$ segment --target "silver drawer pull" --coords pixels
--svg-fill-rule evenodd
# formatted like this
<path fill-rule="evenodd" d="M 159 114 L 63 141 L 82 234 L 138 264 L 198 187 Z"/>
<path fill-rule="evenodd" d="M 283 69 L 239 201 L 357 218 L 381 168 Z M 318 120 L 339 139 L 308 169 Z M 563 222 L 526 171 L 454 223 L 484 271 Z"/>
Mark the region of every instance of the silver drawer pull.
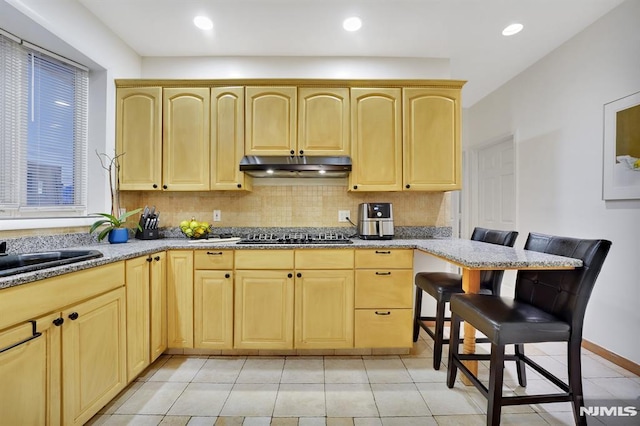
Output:
<path fill-rule="evenodd" d="M 386 276 L 391 275 L 391 272 L 377 272 L 374 274 L 378 275 L 382 275 Z"/>
<path fill-rule="evenodd" d="M 391 251 L 382 251 L 376 250 L 375 253 L 378 254 L 391 254 Z"/>
<path fill-rule="evenodd" d="M 392 313 L 389 311 L 384 312 L 376 311 L 375 310 L 375 314 L 378 315 L 382 315 L 384 316 L 389 315 Z"/>
<path fill-rule="evenodd" d="M 21 341 L 1 349 L 0 348 L 0 353 L 2 353 L 21 345 L 41 336 L 42 334 L 41 332 L 37 332 L 36 329 L 36 321 L 32 320 L 28 321 L 32 324 L 32 336 L 29 337 Z"/>

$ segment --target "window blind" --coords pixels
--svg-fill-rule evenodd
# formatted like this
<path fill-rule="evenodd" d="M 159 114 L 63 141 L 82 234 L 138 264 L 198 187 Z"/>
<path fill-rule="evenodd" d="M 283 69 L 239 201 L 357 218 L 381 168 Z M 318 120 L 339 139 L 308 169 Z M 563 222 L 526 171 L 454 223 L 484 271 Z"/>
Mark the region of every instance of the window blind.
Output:
<path fill-rule="evenodd" d="M 0 34 L 0 52 L 3 104 L 0 114 L 1 137 L 0 160 L 3 168 L 0 172 L 3 181 L 0 185 L 0 209 L 10 216 L 37 215 L 47 216 L 56 211 L 76 211 L 84 213 L 86 209 L 88 76 L 87 71 L 20 44 Z"/>

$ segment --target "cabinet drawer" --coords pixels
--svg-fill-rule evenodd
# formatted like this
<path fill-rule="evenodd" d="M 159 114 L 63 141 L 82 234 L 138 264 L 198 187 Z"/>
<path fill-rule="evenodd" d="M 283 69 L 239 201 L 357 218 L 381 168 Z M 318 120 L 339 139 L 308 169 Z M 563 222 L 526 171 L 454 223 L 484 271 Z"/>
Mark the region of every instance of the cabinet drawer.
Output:
<path fill-rule="evenodd" d="M 353 269 L 354 263 L 354 250 L 310 249 L 306 250 L 295 250 L 295 265 L 296 269 Z"/>
<path fill-rule="evenodd" d="M 408 268 L 412 268 L 413 264 L 413 250 L 403 249 L 371 249 L 367 250 L 356 250 L 355 255 L 355 268 L 395 268 L 399 269 Z"/>
<path fill-rule="evenodd" d="M 228 270 L 233 268 L 233 250 L 223 250 L 209 249 L 207 250 L 198 250 L 194 252 L 194 269 L 199 270 Z"/>
<path fill-rule="evenodd" d="M 355 308 L 411 308 L 413 300 L 413 287 L 412 282 L 413 274 L 412 270 L 374 270 L 356 270 L 355 298 Z"/>
<path fill-rule="evenodd" d="M 30 283 L 1 290 L 0 303 L 0 329 L 61 308 L 65 306 L 100 294 L 125 285 L 125 261 L 121 261 L 70 273 Z"/>
<path fill-rule="evenodd" d="M 355 312 L 355 348 L 375 348 L 386 347 L 391 348 L 412 347 L 412 337 L 413 315 L 412 309 L 357 309 Z"/>
<path fill-rule="evenodd" d="M 266 269 L 270 270 L 275 269 L 293 269 L 294 265 L 294 250 L 235 250 L 235 269 Z"/>

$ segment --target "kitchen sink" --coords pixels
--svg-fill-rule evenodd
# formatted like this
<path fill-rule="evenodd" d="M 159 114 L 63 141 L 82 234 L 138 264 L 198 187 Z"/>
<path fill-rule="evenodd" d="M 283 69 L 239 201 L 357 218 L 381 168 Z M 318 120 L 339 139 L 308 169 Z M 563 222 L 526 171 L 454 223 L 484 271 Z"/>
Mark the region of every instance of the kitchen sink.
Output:
<path fill-rule="evenodd" d="M 0 277 L 8 276 L 42 269 L 64 265 L 91 259 L 102 257 L 103 255 L 99 250 L 59 250 L 55 251 L 40 252 L 17 254 L 0 254 Z"/>

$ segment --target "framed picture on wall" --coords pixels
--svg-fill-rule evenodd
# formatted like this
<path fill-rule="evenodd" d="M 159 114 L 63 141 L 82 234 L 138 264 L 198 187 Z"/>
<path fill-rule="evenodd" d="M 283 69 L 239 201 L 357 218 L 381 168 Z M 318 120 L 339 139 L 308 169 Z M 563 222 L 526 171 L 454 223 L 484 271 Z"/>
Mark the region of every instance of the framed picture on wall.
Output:
<path fill-rule="evenodd" d="M 604 105 L 603 198 L 605 200 L 640 199 L 640 92 L 638 92 Z"/>

